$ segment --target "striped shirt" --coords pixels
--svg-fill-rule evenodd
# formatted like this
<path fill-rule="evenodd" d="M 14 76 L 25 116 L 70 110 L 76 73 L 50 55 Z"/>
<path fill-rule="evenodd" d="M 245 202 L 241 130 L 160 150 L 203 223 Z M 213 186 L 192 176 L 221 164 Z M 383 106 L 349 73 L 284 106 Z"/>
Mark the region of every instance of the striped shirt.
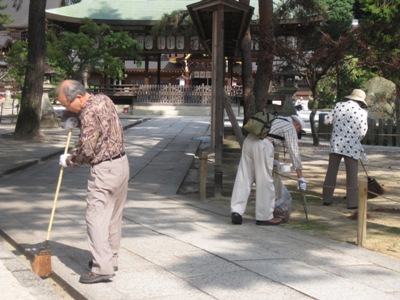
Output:
<path fill-rule="evenodd" d="M 269 133 L 282 137 L 286 140 L 283 141 L 278 139 L 273 139 L 273 144 L 279 150 L 275 152 L 281 152 L 285 153 L 286 149 L 289 154 L 291 162 L 295 170 L 302 170 L 302 165 L 298 143 L 298 135 L 294 126 L 292 122 L 293 122 L 291 117 L 284 117 L 280 116 L 272 122 L 272 125 Z M 280 151 L 279 147 L 282 147 L 284 150 Z"/>

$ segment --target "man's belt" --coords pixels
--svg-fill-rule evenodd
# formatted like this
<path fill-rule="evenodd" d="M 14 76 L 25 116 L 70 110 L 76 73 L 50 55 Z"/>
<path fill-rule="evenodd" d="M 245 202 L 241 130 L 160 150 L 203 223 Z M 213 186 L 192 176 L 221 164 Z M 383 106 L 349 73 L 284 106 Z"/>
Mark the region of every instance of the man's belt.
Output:
<path fill-rule="evenodd" d="M 103 160 L 102 162 L 106 161 L 110 161 L 118 159 L 123 157 L 124 155 L 125 157 L 125 152 L 126 151 L 122 152 L 116 156 L 113 157 L 108 159 Z"/>
<path fill-rule="evenodd" d="M 122 152 L 119 154 L 111 158 L 106 159 L 97 163 L 91 165 L 96 165 L 103 162 L 109 161 L 116 160 L 125 156 L 126 153 L 124 152 L 126 151 Z"/>

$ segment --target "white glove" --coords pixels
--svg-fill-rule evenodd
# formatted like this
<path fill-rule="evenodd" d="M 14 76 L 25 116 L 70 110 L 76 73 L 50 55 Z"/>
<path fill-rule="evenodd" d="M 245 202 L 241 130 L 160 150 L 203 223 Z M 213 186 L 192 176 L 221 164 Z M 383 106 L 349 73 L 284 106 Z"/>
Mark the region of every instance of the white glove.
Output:
<path fill-rule="evenodd" d="M 301 191 L 306 191 L 306 185 L 307 185 L 304 177 L 300 177 L 302 178 L 298 178 L 298 189 L 303 190 Z"/>
<path fill-rule="evenodd" d="M 365 164 L 368 163 L 369 160 L 367 155 L 364 150 L 363 148 L 361 151 L 360 157 L 361 161 Z"/>
<path fill-rule="evenodd" d="M 71 154 L 62 154 L 59 159 L 59 165 L 65 168 L 68 167 L 67 162 L 67 160 L 70 155 Z"/>

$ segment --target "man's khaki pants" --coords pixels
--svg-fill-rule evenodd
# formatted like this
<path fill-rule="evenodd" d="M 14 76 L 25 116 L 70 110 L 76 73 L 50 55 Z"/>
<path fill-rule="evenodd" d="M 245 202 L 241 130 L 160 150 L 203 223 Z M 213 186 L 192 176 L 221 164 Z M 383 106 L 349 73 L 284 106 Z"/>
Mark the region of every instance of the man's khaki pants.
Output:
<path fill-rule="evenodd" d="M 91 167 L 90 174 L 88 180 L 86 220 L 88 236 L 89 248 L 93 258 L 93 263 L 92 272 L 103 275 L 114 274 L 114 267 L 117 267 L 118 252 L 120 246 L 122 219 L 122 214 L 127 196 L 129 173 L 129 163 L 126 155 L 121 158 L 100 163 Z"/>

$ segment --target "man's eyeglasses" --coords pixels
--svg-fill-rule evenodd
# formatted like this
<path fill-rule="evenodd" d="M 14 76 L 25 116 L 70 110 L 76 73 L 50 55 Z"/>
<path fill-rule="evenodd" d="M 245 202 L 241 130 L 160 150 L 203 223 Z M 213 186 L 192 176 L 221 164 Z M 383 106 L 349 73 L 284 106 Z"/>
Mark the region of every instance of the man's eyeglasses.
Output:
<path fill-rule="evenodd" d="M 65 105 L 63 106 L 68 109 L 71 105 L 77 98 L 76 96 L 72 101 L 67 101 Z"/>

